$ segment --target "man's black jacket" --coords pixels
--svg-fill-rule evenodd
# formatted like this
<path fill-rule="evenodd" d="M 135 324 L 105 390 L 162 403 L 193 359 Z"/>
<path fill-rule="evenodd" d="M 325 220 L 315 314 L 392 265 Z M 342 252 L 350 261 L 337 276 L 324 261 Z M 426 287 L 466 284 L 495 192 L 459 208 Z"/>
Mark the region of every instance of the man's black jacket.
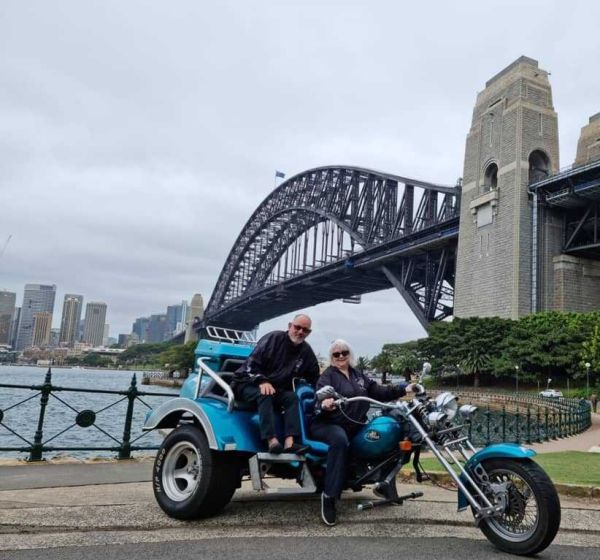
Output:
<path fill-rule="evenodd" d="M 317 359 L 309 344 L 303 342 L 298 345 L 293 344 L 286 331 L 274 331 L 263 336 L 259 341 L 251 354 L 240 368 L 234 373 L 234 387 L 246 383 L 259 384 L 263 382 L 270 382 L 276 390 L 292 390 L 292 378 L 303 378 L 314 386 L 319 375 L 319 367 Z"/>

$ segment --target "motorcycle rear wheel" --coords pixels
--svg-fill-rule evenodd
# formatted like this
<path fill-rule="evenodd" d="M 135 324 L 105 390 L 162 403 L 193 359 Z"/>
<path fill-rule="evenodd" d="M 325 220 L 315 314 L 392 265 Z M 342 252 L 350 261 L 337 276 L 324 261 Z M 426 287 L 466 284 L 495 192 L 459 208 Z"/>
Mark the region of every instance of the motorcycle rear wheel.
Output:
<path fill-rule="evenodd" d="M 503 551 L 518 555 L 533 555 L 547 548 L 554 538 L 559 528 L 561 515 L 560 501 L 554 485 L 543 469 L 531 460 L 489 459 L 482 462 L 491 483 L 509 482 L 507 506 L 501 516 L 483 519 L 479 527 L 491 543 Z"/>
<path fill-rule="evenodd" d="M 154 465 L 153 485 L 155 498 L 163 511 L 172 518 L 185 520 L 209 517 L 217 514 L 228 504 L 240 482 L 241 477 L 237 463 L 232 459 L 228 459 L 226 455 L 210 449 L 205 435 L 197 426 L 183 425 L 174 430 L 166 437 L 157 454 Z"/>

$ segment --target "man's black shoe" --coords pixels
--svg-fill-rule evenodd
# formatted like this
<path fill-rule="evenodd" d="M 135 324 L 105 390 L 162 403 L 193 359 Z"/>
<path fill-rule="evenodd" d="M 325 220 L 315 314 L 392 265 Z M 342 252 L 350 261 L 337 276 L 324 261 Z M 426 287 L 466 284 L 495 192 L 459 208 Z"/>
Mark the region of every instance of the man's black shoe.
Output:
<path fill-rule="evenodd" d="M 335 498 L 327 496 L 324 492 L 321 495 L 321 517 L 324 523 L 329 526 L 334 526 L 336 523 L 336 502 Z"/>
<path fill-rule="evenodd" d="M 269 453 L 274 454 L 281 454 L 284 450 L 282 445 L 278 442 L 277 442 L 270 445 L 269 445 L 268 449 Z"/>
<path fill-rule="evenodd" d="M 310 446 L 296 443 L 293 443 L 293 444 L 283 450 L 285 454 L 286 453 L 303 454 L 310 450 Z"/>

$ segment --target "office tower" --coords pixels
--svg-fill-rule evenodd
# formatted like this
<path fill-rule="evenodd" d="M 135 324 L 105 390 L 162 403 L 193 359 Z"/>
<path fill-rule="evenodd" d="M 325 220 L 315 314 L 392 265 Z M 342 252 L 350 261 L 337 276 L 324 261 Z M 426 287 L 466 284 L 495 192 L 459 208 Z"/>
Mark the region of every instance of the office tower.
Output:
<path fill-rule="evenodd" d="M 58 348 L 59 346 L 60 334 L 60 329 L 58 328 L 51 328 L 50 332 L 50 336 L 49 345 L 52 348 Z"/>
<path fill-rule="evenodd" d="M 132 335 L 128 334 L 119 334 L 118 337 L 118 346 L 121 348 L 126 348 L 129 346 L 132 339 Z"/>
<path fill-rule="evenodd" d="M 64 299 L 59 340 L 59 344 L 65 346 L 72 347 L 75 342 L 78 338 L 78 329 L 81 318 L 82 307 L 83 303 L 83 296 L 74 294 L 65 294 Z"/>
<path fill-rule="evenodd" d="M 135 334 L 137 338 L 137 342 L 141 343 L 145 343 L 147 341 L 149 318 L 145 317 L 140 317 L 135 320 L 132 327 L 132 334 Z"/>
<path fill-rule="evenodd" d="M 102 345 L 106 347 L 107 345 L 108 347 L 108 342 L 110 329 L 110 325 L 109 324 L 105 324 L 104 326 L 103 337 Z"/>
<path fill-rule="evenodd" d="M 182 331 L 185 327 L 185 323 L 188 307 L 187 301 L 183 300 L 181 304 L 169 306 L 167 308 L 167 337 L 170 338 L 175 334 Z"/>
<path fill-rule="evenodd" d="M 56 292 L 56 285 L 26 284 L 24 291 L 23 301 L 17 336 L 16 346 L 15 350 L 22 350 L 32 346 L 33 338 L 34 313 L 53 313 L 54 304 Z"/>
<path fill-rule="evenodd" d="M 9 338 L 9 344 L 14 348 L 16 348 L 16 343 L 18 331 L 19 324 L 21 315 L 21 307 L 16 307 L 11 325 L 11 328 Z"/>
<path fill-rule="evenodd" d="M 89 302 L 86 306 L 83 333 L 83 342 L 96 347 L 101 346 L 103 341 L 107 306 L 102 302 Z"/>
<path fill-rule="evenodd" d="M 16 293 L 3 290 L 0 290 L 0 345 L 11 345 L 11 329 L 13 320 L 15 313 Z"/>
<path fill-rule="evenodd" d="M 39 312 L 33 314 L 33 325 L 32 329 L 33 333 L 31 346 L 40 348 L 49 346 L 52 320 L 52 314 L 47 312 Z"/>
<path fill-rule="evenodd" d="M 154 314 L 150 316 L 148 325 L 146 342 L 153 343 L 163 342 L 167 337 L 167 314 Z"/>

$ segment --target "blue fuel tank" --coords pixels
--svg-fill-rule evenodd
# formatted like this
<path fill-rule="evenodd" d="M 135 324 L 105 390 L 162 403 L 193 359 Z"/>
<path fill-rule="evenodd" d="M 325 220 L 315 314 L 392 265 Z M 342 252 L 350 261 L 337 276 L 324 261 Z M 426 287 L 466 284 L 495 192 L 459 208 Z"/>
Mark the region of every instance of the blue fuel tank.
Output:
<path fill-rule="evenodd" d="M 375 459 L 389 453 L 398 448 L 398 444 L 401 439 L 403 431 L 401 427 L 397 421 L 389 416 L 379 416 L 374 418 L 358 432 L 351 442 L 351 452 L 354 456 L 367 459 Z"/>

